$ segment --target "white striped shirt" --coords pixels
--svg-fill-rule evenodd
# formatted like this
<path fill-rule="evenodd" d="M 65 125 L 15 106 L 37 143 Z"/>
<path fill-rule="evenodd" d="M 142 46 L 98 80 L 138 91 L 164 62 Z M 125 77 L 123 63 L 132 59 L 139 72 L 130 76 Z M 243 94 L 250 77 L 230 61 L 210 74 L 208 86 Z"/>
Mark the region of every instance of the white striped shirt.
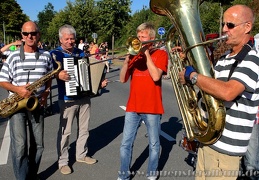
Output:
<path fill-rule="evenodd" d="M 251 134 L 259 103 L 259 60 L 257 52 L 255 50 L 251 50 L 245 58 L 238 64 L 233 73 L 230 79 L 238 81 L 245 86 L 245 91 L 237 97 L 234 101 L 228 102 L 224 102 L 226 109 L 226 123 L 221 138 L 214 144 L 210 147 L 224 154 L 240 156 L 246 152 L 248 144 Z M 227 81 L 230 70 L 232 65 L 235 61 L 234 57 L 225 56 L 226 58 L 218 61 L 215 67 L 215 77 L 220 80 Z"/>
<path fill-rule="evenodd" d="M 39 50 L 39 59 L 36 59 L 35 54 L 37 53 L 26 53 L 25 51 L 25 60 L 21 60 L 20 55 L 20 51 L 18 50 L 10 54 L 7 59 L 3 65 L 3 66 L 0 73 L 0 82 L 9 82 L 16 86 L 22 86 L 27 84 L 28 83 L 32 84 L 34 82 L 42 77 L 52 70 L 53 68 L 52 60 L 49 51 Z M 45 86 L 43 86 L 36 90 L 35 95 L 37 96 L 42 92 L 45 90 Z M 10 95 L 13 93 L 11 92 L 8 94 Z"/>

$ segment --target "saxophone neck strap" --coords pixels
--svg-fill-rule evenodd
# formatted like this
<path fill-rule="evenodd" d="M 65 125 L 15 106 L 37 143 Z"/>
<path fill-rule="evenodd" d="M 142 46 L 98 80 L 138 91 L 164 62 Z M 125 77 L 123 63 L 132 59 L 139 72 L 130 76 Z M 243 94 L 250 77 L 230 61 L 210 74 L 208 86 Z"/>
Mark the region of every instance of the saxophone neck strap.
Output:
<path fill-rule="evenodd" d="M 20 59 L 24 61 L 25 59 L 24 45 L 24 42 L 22 42 L 20 49 Z M 39 58 L 39 50 L 37 47 L 35 54 L 35 57 L 37 61 Z"/>

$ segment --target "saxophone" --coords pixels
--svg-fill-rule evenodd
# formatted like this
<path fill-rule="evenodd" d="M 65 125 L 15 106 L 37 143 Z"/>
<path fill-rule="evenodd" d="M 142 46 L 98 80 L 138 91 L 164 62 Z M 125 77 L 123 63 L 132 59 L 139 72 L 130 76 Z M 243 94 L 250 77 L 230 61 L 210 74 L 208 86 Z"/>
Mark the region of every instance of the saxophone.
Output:
<path fill-rule="evenodd" d="M 15 93 L 13 94 L 7 98 L 0 101 L 0 116 L 4 118 L 5 118 L 11 115 L 19 110 L 23 108 L 25 108 L 30 111 L 32 111 L 37 107 L 38 103 L 38 98 L 34 96 L 27 98 L 20 97 L 17 93 Z M 37 89 L 42 86 L 50 79 L 61 70 L 61 63 L 56 60 L 56 56 L 54 53 L 53 56 L 54 62 L 58 64 L 58 68 L 48 73 L 47 74 L 31 84 L 26 88 L 29 91 L 33 91 Z"/>
<path fill-rule="evenodd" d="M 170 74 L 176 97 L 182 117 L 186 132 L 187 137 L 189 141 L 197 140 L 204 144 L 213 144 L 219 139 L 224 129 L 226 112 L 221 100 L 217 99 L 193 86 L 181 85 L 178 80 L 178 74 L 185 66 L 192 65 L 197 71 L 199 73 L 209 77 L 214 77 L 214 73 L 207 49 L 205 46 L 208 42 L 204 42 L 205 39 L 199 14 L 199 5 L 202 0 L 150 0 L 150 9 L 156 14 L 168 17 L 173 23 L 173 24 L 166 37 L 168 52 L 172 52 L 171 48 L 172 42 L 177 34 L 177 39 L 180 39 L 181 45 L 187 57 L 186 59 L 182 60 L 177 54 L 169 53 L 172 65 L 170 69 Z M 206 107 L 208 118 L 204 119 L 203 113 L 199 106 L 199 99 L 197 95 L 198 90 L 201 94 L 202 99 Z M 216 40 L 221 40 L 227 38 L 226 36 Z"/>

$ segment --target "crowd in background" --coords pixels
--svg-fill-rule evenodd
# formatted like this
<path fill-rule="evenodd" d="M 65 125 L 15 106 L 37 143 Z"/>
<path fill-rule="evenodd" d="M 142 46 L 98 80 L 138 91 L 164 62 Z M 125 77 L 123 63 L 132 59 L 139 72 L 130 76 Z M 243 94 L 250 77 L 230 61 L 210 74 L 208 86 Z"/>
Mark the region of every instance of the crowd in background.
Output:
<path fill-rule="evenodd" d="M 108 42 L 102 42 L 98 47 L 98 44 L 94 42 L 93 41 L 89 43 L 88 42 L 84 42 L 81 38 L 78 44 L 76 44 L 76 48 L 77 47 L 85 52 L 86 57 L 97 60 L 103 60 L 106 65 L 107 71 L 108 72 L 109 72 L 111 61 L 112 60 L 108 60 L 109 58 L 109 53 Z M 17 40 L 6 45 L 3 43 L 0 44 L 0 49 L 2 53 L 0 56 L 0 70 L 1 68 L 3 63 L 7 58 L 10 53 L 20 48 L 22 41 L 23 40 Z M 48 42 L 43 42 L 39 41 L 38 43 L 38 47 L 39 49 L 43 49 L 47 51 L 49 51 L 51 48 Z"/>

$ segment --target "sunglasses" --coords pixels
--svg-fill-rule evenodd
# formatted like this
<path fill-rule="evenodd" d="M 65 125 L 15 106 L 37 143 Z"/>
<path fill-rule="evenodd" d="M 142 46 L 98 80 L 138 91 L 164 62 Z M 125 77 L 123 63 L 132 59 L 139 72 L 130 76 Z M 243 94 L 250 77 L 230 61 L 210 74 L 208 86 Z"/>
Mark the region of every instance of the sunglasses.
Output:
<path fill-rule="evenodd" d="M 31 36 L 35 36 L 39 33 L 37 31 L 35 32 L 23 32 L 21 33 L 25 36 L 28 36 L 30 33 Z"/>
<path fill-rule="evenodd" d="M 244 24 L 248 22 L 239 23 L 241 24 L 236 24 L 229 22 L 223 22 L 222 24 L 222 28 L 226 25 L 228 29 L 232 29 L 242 24 Z"/>

